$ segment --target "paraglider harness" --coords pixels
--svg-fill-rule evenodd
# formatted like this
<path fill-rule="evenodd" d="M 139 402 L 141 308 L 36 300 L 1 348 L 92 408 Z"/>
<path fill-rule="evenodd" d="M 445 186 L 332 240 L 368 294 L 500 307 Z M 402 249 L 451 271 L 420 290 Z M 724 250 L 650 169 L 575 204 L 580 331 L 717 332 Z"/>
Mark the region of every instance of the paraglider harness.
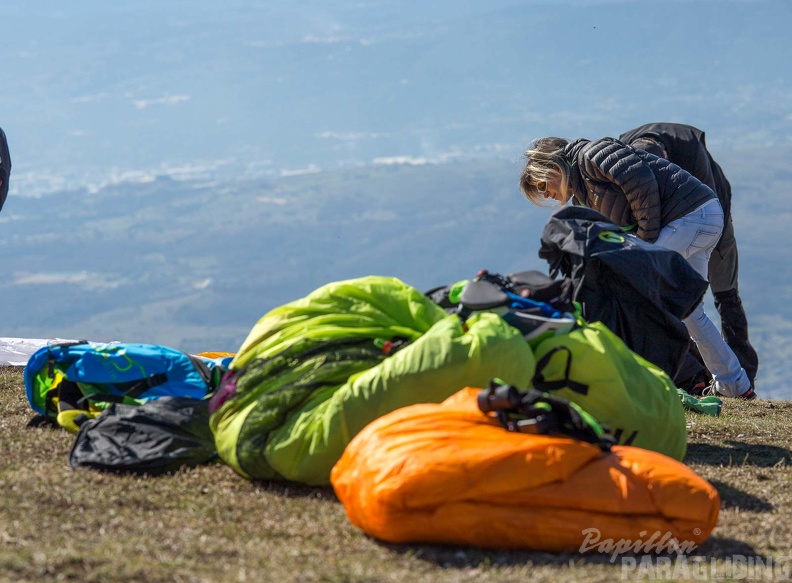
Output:
<path fill-rule="evenodd" d="M 467 282 L 459 295 L 456 312 L 464 322 L 473 313 L 489 310 L 495 311 L 510 325 L 520 330 L 527 340 L 537 341 L 548 334 L 567 332 L 576 326 L 575 306 L 567 300 L 568 284 L 561 280 L 554 280 L 536 271 L 529 271 L 507 276 L 480 270 L 473 279 Z"/>
<path fill-rule="evenodd" d="M 479 271 L 464 289 L 460 298 L 462 309 L 480 310 L 504 305 L 512 309 L 525 310 L 547 317 L 559 317 L 563 311 L 568 311 L 572 307 L 567 304 L 558 307 L 558 298 L 551 304 L 545 299 L 535 299 L 519 294 L 521 288 L 530 288 L 529 284 L 520 281 L 519 275 L 505 276 L 484 269 Z M 536 295 L 535 290 L 529 295 Z"/>
<path fill-rule="evenodd" d="M 617 440 L 592 416 L 574 403 L 533 389 L 522 391 L 511 385 L 505 384 L 494 378 L 488 388 L 480 392 L 477 399 L 479 409 L 486 414 L 493 413 L 498 420 L 508 431 L 544 435 L 561 434 L 593 444 L 608 453 Z"/>

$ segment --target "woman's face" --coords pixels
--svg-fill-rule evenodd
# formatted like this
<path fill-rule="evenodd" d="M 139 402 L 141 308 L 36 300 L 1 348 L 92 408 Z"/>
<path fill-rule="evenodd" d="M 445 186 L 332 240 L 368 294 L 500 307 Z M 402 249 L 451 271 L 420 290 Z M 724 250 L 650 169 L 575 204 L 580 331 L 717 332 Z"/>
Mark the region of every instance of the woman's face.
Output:
<path fill-rule="evenodd" d="M 555 165 L 555 170 L 548 172 L 546 190 L 543 195 L 547 199 L 552 199 L 564 204 L 569 200 L 570 195 L 566 178 L 559 167 Z"/>

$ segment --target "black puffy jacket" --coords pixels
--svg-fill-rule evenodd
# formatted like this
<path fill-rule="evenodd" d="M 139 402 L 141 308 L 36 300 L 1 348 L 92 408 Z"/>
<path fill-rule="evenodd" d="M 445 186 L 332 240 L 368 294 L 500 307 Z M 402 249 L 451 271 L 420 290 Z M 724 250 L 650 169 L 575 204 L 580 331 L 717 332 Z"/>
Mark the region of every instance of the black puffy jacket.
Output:
<path fill-rule="evenodd" d="M 569 165 L 569 185 L 574 194 L 574 202 L 597 210 L 621 227 L 637 227 L 636 234 L 643 240 L 654 242 L 665 225 L 688 214 L 716 196 L 710 188 L 677 165 L 642 150 L 636 150 L 613 138 L 604 138 L 596 140 L 579 139 L 567 145 L 564 152 Z"/>
<path fill-rule="evenodd" d="M 629 130 L 620 136 L 619 140 L 627 144 L 641 138 L 649 138 L 662 144 L 666 152 L 666 158 L 689 172 L 713 190 L 716 194 L 723 209 L 726 223 L 730 221 L 731 199 L 731 186 L 721 167 L 712 157 L 706 146 L 705 132 L 693 126 L 685 124 L 666 122 L 654 122 Z M 658 152 L 646 150 L 659 155 Z"/>

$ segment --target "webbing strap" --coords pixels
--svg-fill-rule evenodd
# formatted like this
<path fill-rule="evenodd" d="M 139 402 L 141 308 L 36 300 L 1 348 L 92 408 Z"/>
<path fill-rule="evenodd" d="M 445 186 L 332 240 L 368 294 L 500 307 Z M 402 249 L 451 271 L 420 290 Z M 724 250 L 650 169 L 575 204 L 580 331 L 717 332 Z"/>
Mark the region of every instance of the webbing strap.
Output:
<path fill-rule="evenodd" d="M 187 356 L 205 383 L 212 389 L 216 388 L 216 386 L 213 382 L 213 374 L 207 363 L 199 357 L 189 354 Z"/>
<path fill-rule="evenodd" d="M 570 373 L 572 358 L 572 352 L 567 346 L 557 346 L 552 349 L 541 358 L 539 360 L 536 365 L 536 372 L 533 379 L 533 384 L 539 391 L 553 391 L 567 388 L 584 396 L 588 394 L 589 385 L 570 379 Z M 552 356 L 561 351 L 567 352 L 567 360 L 563 379 L 549 381 L 545 379 L 543 371 L 548 365 Z"/>
<path fill-rule="evenodd" d="M 87 401 L 94 401 L 116 403 L 124 403 L 126 398 L 136 399 L 147 390 L 154 387 L 165 383 L 168 378 L 166 373 L 157 373 L 144 379 L 122 383 L 115 385 L 123 394 L 119 395 L 97 392 L 84 395 L 76 404 L 83 407 Z"/>
<path fill-rule="evenodd" d="M 479 393 L 477 400 L 479 408 L 483 413 L 494 413 L 497 419 L 508 431 L 539 434 L 562 434 L 597 445 L 604 451 L 609 451 L 615 441 L 605 428 L 598 423 L 595 418 L 571 401 L 532 389 L 523 392 L 510 385 L 501 385 L 493 381 L 489 388 Z"/>

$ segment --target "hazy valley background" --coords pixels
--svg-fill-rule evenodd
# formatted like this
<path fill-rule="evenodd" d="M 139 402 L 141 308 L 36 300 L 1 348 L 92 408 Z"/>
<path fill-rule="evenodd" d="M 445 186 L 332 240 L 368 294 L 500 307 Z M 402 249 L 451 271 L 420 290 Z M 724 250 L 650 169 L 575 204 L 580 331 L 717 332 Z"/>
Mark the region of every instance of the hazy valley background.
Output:
<path fill-rule="evenodd" d="M 77 5 L 9 0 L 0 9 L 5 28 L 0 44 L 6 83 L 0 95 L 0 124 L 8 135 L 14 165 L 9 198 L 0 216 L 0 335 L 162 343 L 187 350 L 236 350 L 252 326 L 267 311 L 330 281 L 371 274 L 393 275 L 423 290 L 474 275 L 481 267 L 500 272 L 548 268 L 537 256 L 539 236 L 549 213 L 522 200 L 517 188 L 522 148 L 536 136 L 595 137 L 616 134 L 648 121 L 680 121 L 706 129 L 709 146 L 733 183 L 734 217 L 741 256 L 741 291 L 762 365 L 756 387 L 764 397 L 792 398 L 784 364 L 792 355 L 791 271 L 789 266 L 792 117 L 790 71 L 792 4 L 786 1 L 584 2 L 328 2 L 232 1 L 221 6 L 203 0 L 114 4 L 85 0 Z"/>

